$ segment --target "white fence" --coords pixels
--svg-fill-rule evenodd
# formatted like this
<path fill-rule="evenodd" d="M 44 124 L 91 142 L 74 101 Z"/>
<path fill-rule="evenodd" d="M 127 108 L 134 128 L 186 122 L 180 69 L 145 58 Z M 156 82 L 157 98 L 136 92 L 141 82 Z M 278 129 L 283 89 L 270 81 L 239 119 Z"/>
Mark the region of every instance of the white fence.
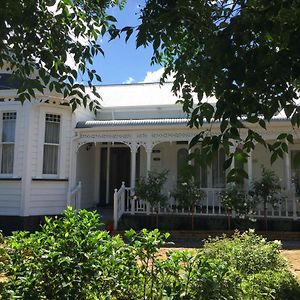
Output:
<path fill-rule="evenodd" d="M 130 214 L 134 215 L 141 214 L 151 214 L 156 213 L 156 209 L 150 206 L 146 201 L 133 197 L 131 188 L 125 186 L 124 182 L 119 190 L 115 189 L 114 200 L 114 225 L 116 230 L 118 221 L 123 214 Z M 285 192 L 285 196 L 280 204 L 275 208 L 270 204 L 267 205 L 267 216 L 270 218 L 283 218 L 296 220 L 300 217 L 299 210 L 299 203 L 294 191 Z M 195 207 L 194 215 L 226 216 L 226 210 L 222 206 L 219 198 L 220 194 L 224 189 L 222 188 L 204 188 L 203 190 L 206 195 L 205 200 Z M 170 198 L 165 205 L 158 208 L 158 214 L 168 214 L 187 215 L 192 213 L 189 208 L 180 207 L 173 198 Z M 263 206 L 262 204 L 257 207 L 257 210 L 250 216 L 254 218 L 264 217 L 264 211 Z"/>

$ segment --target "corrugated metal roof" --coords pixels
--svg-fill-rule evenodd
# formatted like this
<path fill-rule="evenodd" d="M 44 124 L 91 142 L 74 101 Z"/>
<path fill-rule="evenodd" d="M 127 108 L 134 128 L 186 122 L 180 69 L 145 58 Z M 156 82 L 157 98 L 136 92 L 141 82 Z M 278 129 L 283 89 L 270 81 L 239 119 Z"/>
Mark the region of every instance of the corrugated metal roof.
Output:
<path fill-rule="evenodd" d="M 134 126 L 158 126 L 179 125 L 187 125 L 188 119 L 184 118 L 170 118 L 168 119 L 150 119 L 128 120 L 101 120 L 103 121 L 98 120 L 88 121 L 78 122 L 76 126 L 76 128 L 86 128 L 107 127 L 116 127 L 121 126 L 119 127 Z"/>
<path fill-rule="evenodd" d="M 135 127 L 144 126 L 164 126 L 181 125 L 186 126 L 189 119 L 185 118 L 159 118 L 155 119 L 127 119 L 119 120 L 121 119 L 115 120 L 98 120 L 82 121 L 77 123 L 76 128 L 91 128 L 112 127 L 128 127 L 137 126 Z M 281 113 L 273 117 L 272 121 L 288 121 L 285 115 Z"/>

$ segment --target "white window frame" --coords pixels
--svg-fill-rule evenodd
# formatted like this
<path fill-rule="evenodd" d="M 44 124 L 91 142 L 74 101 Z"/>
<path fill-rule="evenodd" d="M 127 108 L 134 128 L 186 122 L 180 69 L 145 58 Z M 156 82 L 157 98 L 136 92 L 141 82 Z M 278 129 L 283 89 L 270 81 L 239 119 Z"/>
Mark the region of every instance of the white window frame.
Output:
<path fill-rule="evenodd" d="M 61 151 L 62 131 L 62 114 L 55 111 L 46 111 L 42 114 L 43 120 L 43 125 L 41 129 L 43 134 L 42 143 L 42 149 L 41 168 L 41 173 L 44 179 L 45 178 L 58 178 L 60 177 L 61 159 Z M 46 143 L 45 141 L 46 119 L 47 115 L 52 115 L 57 116 L 60 118 L 59 127 L 59 143 Z M 50 174 L 44 173 L 44 149 L 45 145 L 53 145 L 58 147 L 57 152 L 58 150 L 57 157 L 57 173 L 55 174 Z"/>
<path fill-rule="evenodd" d="M 3 178 L 8 178 L 13 177 L 15 168 L 16 154 L 16 142 L 17 122 L 17 118 L 18 114 L 16 110 L 3 110 L 5 111 L 0 111 L 0 177 Z M 15 131 L 14 142 L 4 142 L 2 141 L 3 127 L 3 115 L 6 113 L 12 113 L 16 114 L 15 123 Z M 14 145 L 14 151 L 12 171 L 11 173 L 2 173 L 2 159 L 3 149 L 3 145 L 9 145 L 7 144 Z"/>

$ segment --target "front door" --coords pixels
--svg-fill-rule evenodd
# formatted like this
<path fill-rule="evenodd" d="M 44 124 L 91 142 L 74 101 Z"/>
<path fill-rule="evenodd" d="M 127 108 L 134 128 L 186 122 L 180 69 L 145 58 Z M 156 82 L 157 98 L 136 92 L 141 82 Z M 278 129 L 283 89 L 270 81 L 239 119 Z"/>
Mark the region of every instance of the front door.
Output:
<path fill-rule="evenodd" d="M 121 187 L 122 181 L 125 181 L 125 186 L 129 186 L 130 182 L 130 149 L 126 147 L 120 147 L 118 148 L 111 148 L 110 151 L 110 171 L 109 169 L 110 178 L 109 183 L 110 181 L 109 188 L 109 204 L 113 204 L 113 198 L 114 190 L 115 188 L 119 189 Z"/>

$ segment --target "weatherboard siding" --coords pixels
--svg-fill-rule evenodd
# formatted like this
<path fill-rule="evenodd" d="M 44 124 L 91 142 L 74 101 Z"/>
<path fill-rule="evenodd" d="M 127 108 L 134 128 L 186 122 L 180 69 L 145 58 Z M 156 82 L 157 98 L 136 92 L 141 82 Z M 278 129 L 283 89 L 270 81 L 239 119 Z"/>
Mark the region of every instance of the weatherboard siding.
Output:
<path fill-rule="evenodd" d="M 52 181 L 32 181 L 30 197 L 28 207 L 30 215 L 53 215 L 60 214 L 66 208 L 68 188 L 68 181 Z"/>
<path fill-rule="evenodd" d="M 20 214 L 21 192 L 21 181 L 11 181 L 3 180 L 5 181 L 0 181 L 0 215 L 7 215 L 16 216 Z"/>

